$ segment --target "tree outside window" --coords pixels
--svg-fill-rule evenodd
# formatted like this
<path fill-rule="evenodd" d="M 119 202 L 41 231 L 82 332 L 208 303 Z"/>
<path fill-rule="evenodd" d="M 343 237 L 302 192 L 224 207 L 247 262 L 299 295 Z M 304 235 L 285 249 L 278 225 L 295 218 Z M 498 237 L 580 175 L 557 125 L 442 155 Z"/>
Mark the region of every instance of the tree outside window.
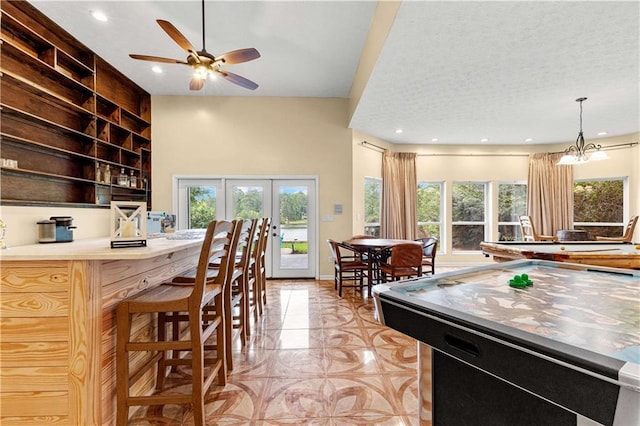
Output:
<path fill-rule="evenodd" d="M 443 183 L 439 182 L 419 182 L 417 186 L 417 211 L 418 231 L 417 235 L 419 238 L 430 237 L 438 238 L 439 241 L 442 241 L 441 229 L 442 229 L 442 205 Z"/>
<path fill-rule="evenodd" d="M 239 186 L 234 188 L 233 199 L 233 217 L 241 219 L 250 219 L 261 218 L 263 215 L 263 187 Z"/>
<path fill-rule="evenodd" d="M 189 222 L 188 227 L 192 229 L 206 229 L 208 225 L 211 221 L 216 219 L 216 188 L 213 186 L 194 186 L 188 188 L 189 200 Z"/>
<path fill-rule="evenodd" d="M 364 184 L 364 211 L 365 233 L 376 237 L 380 237 L 380 225 L 382 181 L 378 178 L 372 178 L 366 177 Z"/>
<path fill-rule="evenodd" d="M 486 183 L 454 183 L 452 187 L 452 251 L 461 251 L 480 250 L 480 243 L 485 239 L 486 231 L 486 223 L 485 219 L 486 205 Z"/>
<path fill-rule="evenodd" d="M 588 230 L 592 238 L 596 236 L 621 236 L 624 228 L 625 195 L 625 179 L 612 179 L 610 180 L 580 180 L 574 182 L 574 228 Z"/>
<path fill-rule="evenodd" d="M 522 241 L 521 229 L 519 223 L 519 216 L 526 215 L 527 207 L 527 185 L 524 183 L 498 183 L 498 221 L 499 241 Z"/>

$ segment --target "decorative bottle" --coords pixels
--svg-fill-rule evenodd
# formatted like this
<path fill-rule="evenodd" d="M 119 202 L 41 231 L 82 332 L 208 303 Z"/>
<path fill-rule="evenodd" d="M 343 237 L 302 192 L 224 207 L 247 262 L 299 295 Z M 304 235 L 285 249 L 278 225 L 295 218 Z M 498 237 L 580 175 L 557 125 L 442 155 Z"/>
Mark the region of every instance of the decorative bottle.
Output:
<path fill-rule="evenodd" d="M 129 183 L 130 187 L 135 188 L 137 188 L 137 178 L 134 174 L 134 172 L 132 169 L 130 172 Z"/>
<path fill-rule="evenodd" d="M 109 165 L 107 165 L 103 175 L 103 182 L 109 185 L 111 185 L 112 181 L 111 180 L 111 170 Z"/>
<path fill-rule="evenodd" d="M 121 171 L 118 177 L 118 182 L 117 180 L 118 185 L 125 186 L 129 186 L 129 179 L 125 172 L 125 168 L 121 168 Z"/>

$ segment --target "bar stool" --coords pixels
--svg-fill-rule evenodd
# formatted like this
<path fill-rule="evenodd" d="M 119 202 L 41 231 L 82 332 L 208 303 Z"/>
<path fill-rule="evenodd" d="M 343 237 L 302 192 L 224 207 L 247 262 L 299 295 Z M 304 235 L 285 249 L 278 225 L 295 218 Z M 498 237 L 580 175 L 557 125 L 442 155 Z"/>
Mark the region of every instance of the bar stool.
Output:
<path fill-rule="evenodd" d="M 233 352 L 232 347 L 235 339 L 239 337 L 242 347 L 246 344 L 247 337 L 250 332 L 249 316 L 248 311 L 249 307 L 248 298 L 248 270 L 250 250 L 250 245 L 256 223 L 252 220 L 237 220 L 238 233 L 237 242 L 229 264 L 229 271 L 221 282 L 223 290 L 223 305 L 211 304 L 204 307 L 204 314 L 215 315 L 218 311 L 223 310 L 225 319 L 224 327 L 225 335 L 226 368 L 233 371 Z M 209 262 L 207 274 L 207 282 L 215 282 L 219 279 L 221 263 L 218 259 Z M 193 285 L 196 271 L 192 270 L 173 279 L 171 285 Z M 178 325 L 173 321 L 174 336 Z M 167 321 L 171 321 L 172 315 L 167 315 Z"/>
<path fill-rule="evenodd" d="M 191 403 L 194 414 L 195 425 L 204 425 L 204 396 L 215 379 L 222 385 L 226 384 L 225 355 L 224 311 L 219 309 L 216 315 L 202 313 L 205 307 L 212 303 L 223 307 L 223 287 L 221 283 L 230 271 L 229 267 L 238 241 L 239 229 L 235 221 L 213 221 L 208 225 L 199 258 L 196 276 L 193 285 L 160 285 L 123 300 L 117 306 L 117 336 L 116 359 L 117 385 L 117 425 L 127 424 L 130 406 Z M 172 365 L 188 365 L 192 373 L 191 394 L 162 394 L 166 367 Z M 144 335 L 131 335 L 133 317 L 142 314 L 158 314 L 158 328 L 157 339 L 142 340 Z M 156 393 L 149 396 L 131 396 L 131 386 L 157 365 Z M 173 335 L 171 340 L 166 339 L 166 324 L 170 321 L 187 323 L 186 332 Z M 219 261 L 222 266 L 215 283 L 207 282 L 208 265 L 212 261 Z M 151 357 L 147 357 L 142 365 L 133 365 L 135 371 L 131 371 L 132 358 L 129 352 L 151 352 Z M 190 352 L 191 358 L 176 358 L 173 351 Z M 216 340 L 215 345 L 204 343 L 215 334 Z M 205 365 L 211 368 L 205 377 Z"/>
<path fill-rule="evenodd" d="M 255 278 L 256 282 L 255 286 L 257 290 L 256 297 L 258 311 L 261 316 L 264 310 L 264 306 L 267 302 L 266 281 L 266 269 L 265 260 L 272 220 L 270 217 L 263 217 L 259 230 L 260 234 L 259 247 L 255 254 L 254 263 L 254 268 L 252 273 Z"/>

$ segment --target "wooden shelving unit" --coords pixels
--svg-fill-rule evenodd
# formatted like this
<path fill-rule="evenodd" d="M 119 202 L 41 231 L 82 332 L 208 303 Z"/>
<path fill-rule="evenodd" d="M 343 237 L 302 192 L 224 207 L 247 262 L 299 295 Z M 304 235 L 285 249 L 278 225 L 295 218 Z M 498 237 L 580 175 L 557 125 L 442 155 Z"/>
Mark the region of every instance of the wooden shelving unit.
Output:
<path fill-rule="evenodd" d="M 135 84 L 27 2 L 1 0 L 1 56 L 0 60 L 1 92 L 0 152 L 2 158 L 17 161 L 18 168 L 2 166 L 1 204 L 40 205 L 108 206 L 111 200 L 126 200 L 147 201 L 149 210 L 151 197 L 151 106 L 149 94 Z M 123 169 L 128 177 L 132 173 L 137 179 L 136 187 L 117 185 L 117 176 Z M 108 168 L 112 175 L 106 182 L 103 171 Z"/>

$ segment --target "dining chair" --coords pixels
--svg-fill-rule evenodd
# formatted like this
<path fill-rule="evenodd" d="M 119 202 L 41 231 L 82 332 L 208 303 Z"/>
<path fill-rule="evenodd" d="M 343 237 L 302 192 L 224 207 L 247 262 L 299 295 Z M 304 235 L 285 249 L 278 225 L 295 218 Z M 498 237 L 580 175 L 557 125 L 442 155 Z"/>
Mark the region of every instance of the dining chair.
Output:
<path fill-rule="evenodd" d="M 520 225 L 523 238 L 524 241 L 558 241 L 558 236 L 549 236 L 537 234 L 534 226 L 530 216 L 524 215 L 519 217 Z"/>
<path fill-rule="evenodd" d="M 429 273 L 435 274 L 435 260 L 437 249 L 438 239 L 434 237 L 426 237 L 422 238 L 416 239 L 416 241 L 421 242 L 423 254 L 422 259 L 422 275 L 425 275 Z M 428 271 L 430 268 L 430 272 Z"/>
<path fill-rule="evenodd" d="M 328 239 L 327 242 L 330 248 L 334 264 L 334 289 L 338 291 L 339 297 L 342 297 L 342 290 L 347 287 L 363 289 L 365 284 L 363 279 L 367 276 L 368 264 L 362 260 L 359 252 L 347 244 Z M 345 282 L 352 282 L 352 284 L 345 284 Z M 369 286 L 370 280 L 367 280 Z"/>
<path fill-rule="evenodd" d="M 404 243 L 392 246 L 389 261 L 381 261 L 379 264 L 379 269 L 382 276 L 383 282 L 387 282 L 389 276 L 393 282 L 405 277 L 407 278 L 415 276 L 418 277 L 422 275 L 422 270 L 423 248 L 421 244 L 411 243 Z"/>
<path fill-rule="evenodd" d="M 220 385 L 226 385 L 224 311 L 219 309 L 213 314 L 205 312 L 205 306 L 212 304 L 223 307 L 224 281 L 231 272 L 230 266 L 238 239 L 239 229 L 235 221 L 212 221 L 207 228 L 199 257 L 195 282 L 191 285 L 162 284 L 122 300 L 117 306 L 116 351 L 116 420 L 118 425 L 125 425 L 128 421 L 129 407 L 143 405 L 192 404 L 195 425 L 204 425 L 204 396 L 216 378 Z M 176 367 L 185 366 L 192 376 L 190 393 L 163 392 L 167 367 Z M 133 318 L 140 315 L 157 316 L 157 333 L 132 333 Z M 142 378 L 147 378 L 157 365 L 155 392 L 151 395 L 131 396 L 131 389 Z M 222 266 L 215 281 L 207 280 L 207 274 L 210 261 L 219 261 Z M 171 339 L 167 338 L 167 325 L 173 322 L 179 322 L 186 326 L 177 328 L 178 334 L 171 333 Z M 191 356 L 178 356 L 184 351 Z M 208 340 L 215 335 L 215 344 Z M 151 354 L 145 358 L 140 352 Z"/>
<path fill-rule="evenodd" d="M 612 237 L 596 236 L 597 241 L 622 242 L 632 242 L 635 229 L 636 225 L 638 221 L 638 216 L 633 216 L 629 221 L 625 229 L 624 234 L 620 237 Z"/>

